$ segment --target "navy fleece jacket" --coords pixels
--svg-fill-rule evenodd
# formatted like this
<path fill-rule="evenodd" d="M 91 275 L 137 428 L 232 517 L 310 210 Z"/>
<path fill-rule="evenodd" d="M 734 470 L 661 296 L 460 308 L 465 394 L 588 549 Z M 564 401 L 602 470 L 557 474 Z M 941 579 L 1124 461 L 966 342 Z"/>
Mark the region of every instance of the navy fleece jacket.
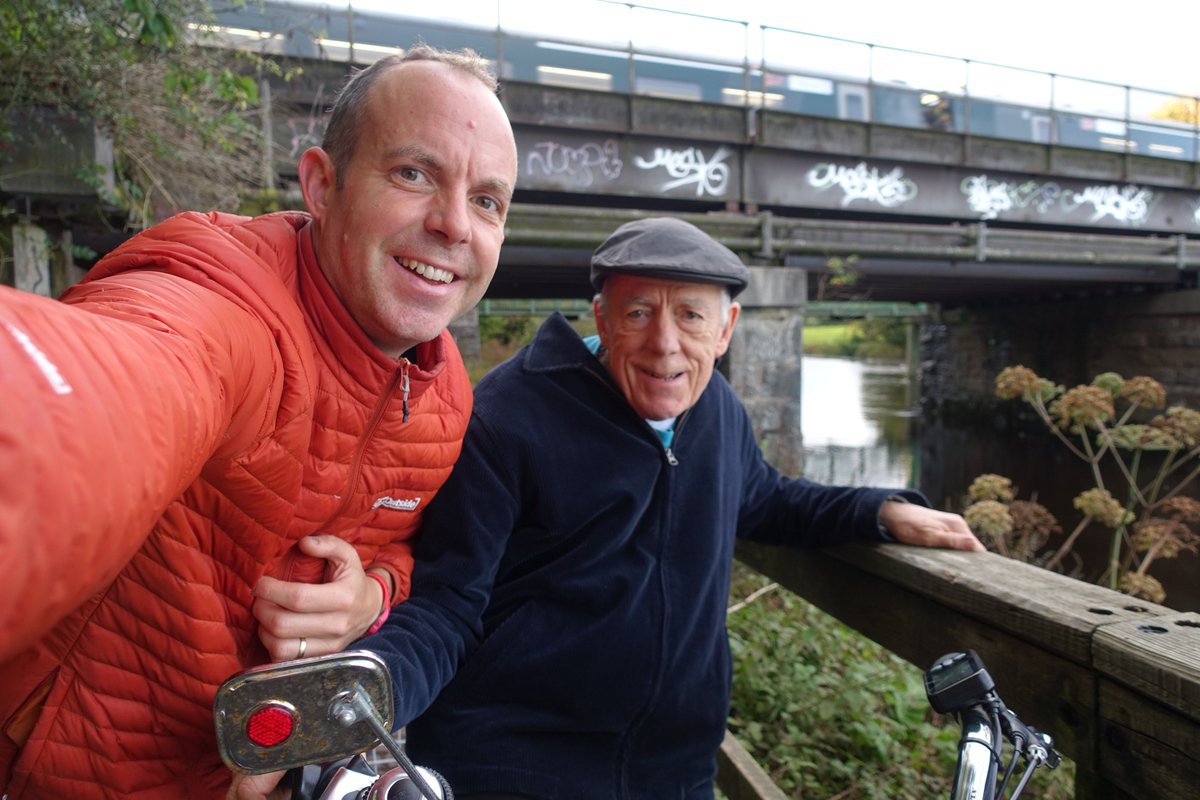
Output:
<path fill-rule="evenodd" d="M 782 476 L 764 460 L 744 408 L 719 372 L 678 424 L 670 453 L 625 400 L 607 372 L 561 315 L 545 321 L 532 343 L 480 382 L 461 459 L 426 515 L 410 596 L 379 633 L 360 643 L 384 656 L 395 678 L 397 724 L 409 724 L 409 750 L 415 761 L 442 771 L 458 794 L 490 790 L 566 800 L 708 800 L 726 720 L 731 677 L 725 618 L 735 535 L 759 541 L 809 547 L 882 538 L 878 510 L 891 493 L 925 505 L 921 494 L 899 490 L 832 487 Z"/>

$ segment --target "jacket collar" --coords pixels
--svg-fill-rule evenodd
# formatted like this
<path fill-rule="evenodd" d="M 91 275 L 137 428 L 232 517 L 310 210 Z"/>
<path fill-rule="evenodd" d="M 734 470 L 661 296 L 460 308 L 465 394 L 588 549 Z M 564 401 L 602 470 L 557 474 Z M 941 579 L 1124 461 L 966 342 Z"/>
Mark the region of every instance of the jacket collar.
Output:
<path fill-rule="evenodd" d="M 313 225 L 310 220 L 297 234 L 298 276 L 300 298 L 315 334 L 314 338 L 323 361 L 336 374 L 346 375 L 359 385 L 373 391 L 390 380 L 397 368 L 405 362 L 409 362 L 410 400 L 418 397 L 447 365 L 447 347 L 453 346 L 449 333 L 444 331 L 433 340 L 419 344 L 398 360 L 383 353 L 367 336 L 338 297 L 319 266 L 313 241 Z"/>
<path fill-rule="evenodd" d="M 588 368 L 608 376 L 608 372 L 586 346 L 581 337 L 570 325 L 560 312 L 556 311 L 540 326 L 524 357 L 524 368 L 531 372 L 548 372 L 567 369 L 581 369 Z"/>

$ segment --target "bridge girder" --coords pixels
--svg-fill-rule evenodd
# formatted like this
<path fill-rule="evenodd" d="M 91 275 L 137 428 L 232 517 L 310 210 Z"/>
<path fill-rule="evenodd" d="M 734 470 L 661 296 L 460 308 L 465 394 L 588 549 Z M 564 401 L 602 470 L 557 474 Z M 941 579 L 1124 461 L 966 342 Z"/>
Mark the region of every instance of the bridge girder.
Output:
<path fill-rule="evenodd" d="M 990 227 L 985 223 L 943 225 L 785 217 L 767 213 L 748 214 L 714 212 L 672 214 L 699 226 L 753 265 L 801 267 L 810 273 L 809 299 L 842 299 L 936 303 L 944 305 L 991 304 L 1052 297 L 1141 292 L 1191 288 L 1200 265 L 1200 243 L 1182 236 L 1142 237 Z M 592 251 L 621 223 L 662 211 L 517 204 L 510 211 L 501 265 L 488 296 L 499 298 L 538 297 L 589 298 L 588 263 Z M 852 272 L 857 278 L 836 296 L 822 295 L 820 278 L 840 268 Z"/>

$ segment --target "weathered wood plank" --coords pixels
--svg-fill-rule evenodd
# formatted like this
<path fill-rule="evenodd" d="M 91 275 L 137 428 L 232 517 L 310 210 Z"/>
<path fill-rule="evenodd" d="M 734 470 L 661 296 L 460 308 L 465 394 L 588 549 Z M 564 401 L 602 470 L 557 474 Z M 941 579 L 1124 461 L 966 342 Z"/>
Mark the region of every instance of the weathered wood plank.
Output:
<path fill-rule="evenodd" d="M 1101 679 L 1099 703 L 1101 735 L 1098 740 L 1100 773 L 1109 783 L 1117 786 L 1139 800 L 1146 798 L 1179 799 L 1200 797 L 1200 726 L 1176 711 L 1147 700 L 1144 695 L 1111 681 Z"/>
<path fill-rule="evenodd" d="M 729 800 L 787 800 L 787 797 L 774 783 L 769 776 L 745 749 L 732 733 L 727 730 L 717 758 L 717 784 Z"/>
<path fill-rule="evenodd" d="M 1200 722 L 1200 613 L 1175 613 L 1140 622 L 1130 620 L 1107 626 L 1097 632 L 1094 644 L 1094 662 L 1097 672 Z"/>
<path fill-rule="evenodd" d="M 1091 664 L 1091 637 L 1097 627 L 1125 620 L 1142 620 L 1173 613 L 1170 608 L 1138 600 L 1117 592 L 993 554 L 910 547 L 896 544 L 853 544 L 813 553 L 739 543 L 738 558 L 758 568 L 758 563 L 781 559 L 791 561 L 827 556 L 851 563 L 855 568 L 897 584 L 1029 642 L 1081 664 Z M 805 590 L 788 587 L 805 597 Z"/>

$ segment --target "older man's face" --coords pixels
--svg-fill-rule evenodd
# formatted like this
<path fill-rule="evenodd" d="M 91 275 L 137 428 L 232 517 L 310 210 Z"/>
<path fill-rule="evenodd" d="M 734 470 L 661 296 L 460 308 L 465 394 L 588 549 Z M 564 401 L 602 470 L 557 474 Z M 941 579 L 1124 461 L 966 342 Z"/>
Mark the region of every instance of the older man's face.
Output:
<path fill-rule="evenodd" d="M 696 402 L 710 380 L 716 359 L 727 351 L 739 310 L 737 303 L 731 304 L 727 318 L 723 319 L 723 289 L 716 285 L 655 279 L 616 274 L 606 280 L 603 290 L 603 303 L 597 302 L 595 310 L 597 326 L 606 353 L 605 363 L 631 406 L 645 419 L 661 420 L 676 417 Z"/>

